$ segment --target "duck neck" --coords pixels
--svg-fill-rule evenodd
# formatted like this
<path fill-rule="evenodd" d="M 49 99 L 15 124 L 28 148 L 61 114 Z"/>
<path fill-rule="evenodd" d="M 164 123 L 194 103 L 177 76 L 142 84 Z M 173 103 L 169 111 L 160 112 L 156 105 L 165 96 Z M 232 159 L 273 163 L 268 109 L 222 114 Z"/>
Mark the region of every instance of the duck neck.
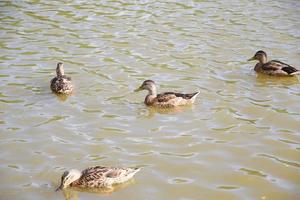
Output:
<path fill-rule="evenodd" d="M 254 69 L 256 72 L 260 72 L 262 68 L 262 66 L 263 64 L 259 62 L 259 63 L 256 64 Z"/>
<path fill-rule="evenodd" d="M 155 86 L 154 86 L 148 89 L 148 95 L 155 96 L 156 98 L 157 94 L 157 91 Z"/>
<path fill-rule="evenodd" d="M 268 63 L 267 62 L 267 57 L 265 56 L 261 56 L 259 59 L 259 63 L 262 64 Z"/>
<path fill-rule="evenodd" d="M 148 89 L 148 94 L 145 99 L 145 104 L 147 105 L 151 105 L 153 101 L 153 98 L 154 100 L 157 96 L 157 92 L 155 87 L 150 88 L 152 89 Z"/>
<path fill-rule="evenodd" d="M 57 75 L 57 77 L 62 77 L 64 74 L 64 70 L 62 66 L 58 66 L 60 67 L 57 67 L 56 71 Z"/>

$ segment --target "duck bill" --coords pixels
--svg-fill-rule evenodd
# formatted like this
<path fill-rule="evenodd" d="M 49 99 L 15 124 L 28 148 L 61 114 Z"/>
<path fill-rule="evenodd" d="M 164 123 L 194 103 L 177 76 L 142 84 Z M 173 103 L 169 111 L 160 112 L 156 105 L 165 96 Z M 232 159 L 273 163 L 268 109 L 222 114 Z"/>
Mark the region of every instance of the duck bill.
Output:
<path fill-rule="evenodd" d="M 143 90 L 142 86 L 138 88 L 133 91 L 136 92 Z"/>
<path fill-rule="evenodd" d="M 58 192 L 56 191 L 62 190 L 63 186 L 62 184 L 54 191 Z"/>
<path fill-rule="evenodd" d="M 253 57 L 249 59 L 247 60 L 249 61 L 255 60 L 255 57 Z"/>

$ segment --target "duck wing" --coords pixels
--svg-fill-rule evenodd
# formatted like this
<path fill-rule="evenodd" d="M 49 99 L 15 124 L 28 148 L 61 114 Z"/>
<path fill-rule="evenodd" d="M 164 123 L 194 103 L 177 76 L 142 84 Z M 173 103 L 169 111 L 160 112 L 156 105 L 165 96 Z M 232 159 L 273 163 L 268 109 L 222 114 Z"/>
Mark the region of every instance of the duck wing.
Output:
<path fill-rule="evenodd" d="M 82 171 L 82 176 L 86 176 L 92 174 L 96 174 L 100 175 L 101 174 L 102 176 L 103 172 L 105 172 L 107 168 L 108 167 L 100 166 L 93 166 L 95 167 L 91 167 L 86 169 Z"/>
<path fill-rule="evenodd" d="M 97 188 L 104 187 L 110 187 L 112 184 L 117 183 L 121 183 L 128 180 L 130 178 L 137 172 L 140 170 L 137 168 L 120 168 L 112 167 L 96 166 L 94 167 L 88 168 L 82 171 L 82 175 L 80 179 L 75 182 L 72 186 L 77 186 L 94 188 L 97 187 Z"/>
<path fill-rule="evenodd" d="M 105 187 L 104 179 L 105 175 L 104 175 L 107 170 L 107 168 L 102 166 L 94 166 L 96 167 L 91 167 L 86 169 L 82 171 L 82 175 L 79 179 L 72 183 L 72 186 L 87 187 L 91 187 L 89 188 L 96 187 Z"/>
<path fill-rule="evenodd" d="M 280 61 L 275 60 L 271 60 L 273 61 L 270 61 L 264 64 L 262 67 L 263 70 L 276 71 L 282 71 L 282 73 L 291 74 L 300 71 L 295 68 L 287 64 Z"/>
<path fill-rule="evenodd" d="M 90 176 L 95 178 L 99 177 L 98 178 L 102 177 L 105 178 L 105 177 L 110 178 L 114 178 L 119 176 L 123 171 L 123 169 L 122 168 L 106 167 L 100 166 L 96 166 L 94 167 L 88 168 L 83 171 L 82 174 L 83 177 L 90 177 Z"/>
<path fill-rule="evenodd" d="M 166 93 L 162 93 L 157 95 L 157 101 L 161 103 L 163 102 L 167 102 L 171 100 L 172 99 L 179 97 L 180 96 L 175 95 L 177 94 L 173 92 L 164 92 Z"/>
<path fill-rule="evenodd" d="M 121 168 L 109 167 L 111 168 L 107 168 L 107 172 L 105 174 L 106 178 L 106 182 L 108 186 L 109 185 L 121 183 L 125 182 L 132 178 L 140 169 L 141 168 Z"/>
<path fill-rule="evenodd" d="M 167 102 L 173 99 L 177 98 L 190 99 L 195 96 L 195 95 L 199 93 L 197 92 L 189 94 L 185 94 L 172 92 L 167 92 L 159 94 L 157 96 L 157 101 L 160 102 Z"/>

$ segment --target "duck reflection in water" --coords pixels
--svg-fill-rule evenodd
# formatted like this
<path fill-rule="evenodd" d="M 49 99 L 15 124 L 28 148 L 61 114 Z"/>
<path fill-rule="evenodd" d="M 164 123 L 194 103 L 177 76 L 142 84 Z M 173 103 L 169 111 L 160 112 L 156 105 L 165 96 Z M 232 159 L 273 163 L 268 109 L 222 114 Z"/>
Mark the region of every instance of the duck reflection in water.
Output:
<path fill-rule="evenodd" d="M 131 179 L 126 182 L 121 184 L 112 185 L 114 186 L 107 188 L 79 188 L 77 187 L 67 188 L 63 190 L 63 193 L 65 200 L 78 200 L 81 192 L 86 193 L 86 192 L 90 193 L 94 193 L 96 195 L 103 195 L 107 196 L 113 194 L 111 193 L 116 192 L 129 186 L 136 183 L 135 179 Z"/>

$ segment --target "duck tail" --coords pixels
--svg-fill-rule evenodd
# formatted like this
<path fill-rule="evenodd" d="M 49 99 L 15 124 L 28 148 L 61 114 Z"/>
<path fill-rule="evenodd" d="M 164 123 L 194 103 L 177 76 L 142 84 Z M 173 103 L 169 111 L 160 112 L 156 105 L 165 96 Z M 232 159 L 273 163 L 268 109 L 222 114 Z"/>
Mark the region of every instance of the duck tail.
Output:
<path fill-rule="evenodd" d="M 294 76 L 295 75 L 299 75 L 300 74 L 300 70 L 297 71 L 290 74 L 290 75 Z"/>
<path fill-rule="evenodd" d="M 127 168 L 127 175 L 126 173 L 127 179 L 128 179 L 132 178 L 136 173 L 140 171 L 140 168 Z"/>
<path fill-rule="evenodd" d="M 283 67 L 281 70 L 285 72 L 289 75 L 293 75 L 291 76 L 295 75 L 300 74 L 300 71 L 297 69 L 291 66 L 287 65 L 288 66 Z"/>
<path fill-rule="evenodd" d="M 197 97 L 200 93 L 199 91 L 191 94 L 190 93 L 191 99 L 190 99 L 193 103 L 195 101 Z"/>
<path fill-rule="evenodd" d="M 127 174 L 129 175 L 133 175 L 131 176 L 135 175 L 139 170 L 140 172 L 140 168 L 127 168 Z"/>
<path fill-rule="evenodd" d="M 134 174 L 135 174 L 141 170 L 141 168 L 140 168 L 136 167 L 138 168 L 133 168 L 134 172 Z"/>

